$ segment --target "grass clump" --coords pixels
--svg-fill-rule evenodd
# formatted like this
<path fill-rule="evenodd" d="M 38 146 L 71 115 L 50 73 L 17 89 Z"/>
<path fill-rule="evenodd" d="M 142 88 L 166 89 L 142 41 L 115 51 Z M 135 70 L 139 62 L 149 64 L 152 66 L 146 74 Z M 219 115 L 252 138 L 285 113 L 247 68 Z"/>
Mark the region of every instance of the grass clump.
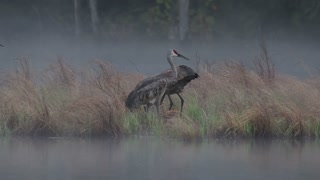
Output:
<path fill-rule="evenodd" d="M 140 130 L 140 126 L 141 122 L 140 121 L 140 117 L 138 113 L 127 112 L 125 115 L 125 117 L 123 119 L 124 123 L 123 121 L 124 128 L 128 131 L 127 133 L 131 134 L 135 134 L 139 132 Z"/>
<path fill-rule="evenodd" d="M 213 66 L 209 63 L 205 69 L 199 72 L 200 78 L 193 81 L 186 88 L 183 94 L 185 101 L 184 111 L 180 117 L 178 110 L 167 111 L 168 105 L 166 101 L 162 106 L 161 117 L 157 117 L 153 111 L 146 113 L 141 110 L 130 112 L 123 106 L 127 95 L 144 76 L 137 74 L 127 74 L 116 70 L 112 64 L 104 62 L 95 62 L 92 68 L 84 72 L 78 72 L 61 60 L 47 68 L 42 72 L 33 73 L 27 60 L 21 60 L 16 72 L 9 72 L 1 78 L 0 95 L 0 135 L 34 135 L 57 136 L 80 136 L 103 135 L 117 136 L 126 135 L 151 135 L 177 137 L 187 139 L 200 139 L 220 136 L 267 137 L 273 136 L 280 137 L 298 137 L 305 136 L 320 137 L 320 78 L 315 77 L 303 80 L 290 76 L 281 75 L 274 72 L 274 67 L 268 56 L 264 55 L 255 60 L 255 70 L 249 70 L 240 63 L 234 62 L 227 62 Z M 180 108 L 178 99 L 174 99 L 176 109 Z"/>
<path fill-rule="evenodd" d="M 186 116 L 194 121 L 194 122 L 198 127 L 199 135 L 202 137 L 206 137 L 210 131 L 210 126 L 212 122 L 209 119 L 206 111 L 201 107 L 199 102 L 195 97 L 191 97 L 189 100 L 189 103 L 186 109 Z"/>
<path fill-rule="evenodd" d="M 158 117 L 155 113 L 149 112 L 151 113 L 146 113 L 142 111 L 137 111 L 139 112 L 126 112 L 123 118 L 123 127 L 126 134 L 143 135 L 157 135 L 155 136 L 162 135 L 162 134 L 164 130 L 164 123 L 162 119 Z"/>

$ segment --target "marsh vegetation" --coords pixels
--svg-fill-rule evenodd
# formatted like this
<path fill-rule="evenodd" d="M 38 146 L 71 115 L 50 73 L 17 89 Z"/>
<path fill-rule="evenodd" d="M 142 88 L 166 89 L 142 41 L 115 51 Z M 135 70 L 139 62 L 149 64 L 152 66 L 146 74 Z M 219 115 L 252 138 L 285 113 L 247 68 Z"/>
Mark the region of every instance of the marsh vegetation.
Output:
<path fill-rule="evenodd" d="M 320 80 L 317 76 L 302 80 L 293 76 L 277 74 L 265 48 L 255 60 L 251 69 L 236 61 L 228 61 L 216 64 L 204 63 L 197 64 L 200 78 L 192 82 L 187 86 L 183 95 L 186 101 L 183 115 L 179 116 L 179 107 L 178 99 L 173 99 L 175 103 L 174 110 L 168 111 L 169 105 L 167 99 L 161 107 L 161 117 L 157 117 L 152 111 L 146 115 L 143 109 L 131 112 L 126 110 L 124 103 L 128 93 L 132 90 L 139 81 L 146 77 L 143 74 L 120 72 L 110 62 L 96 61 L 90 68 L 83 71 L 77 71 L 60 59 L 54 64 L 40 71 L 35 72 L 32 68 L 27 59 L 21 59 L 15 71 L 10 71 L 2 75 L 0 97 L 0 131 L 2 135 L 34 135 L 57 136 L 81 136 L 104 135 L 116 136 L 129 135 L 152 135 L 191 139 L 196 138 L 208 138 L 220 136 L 229 137 L 268 137 L 272 136 L 283 137 L 299 137 L 303 136 L 318 137 L 320 133 Z"/>

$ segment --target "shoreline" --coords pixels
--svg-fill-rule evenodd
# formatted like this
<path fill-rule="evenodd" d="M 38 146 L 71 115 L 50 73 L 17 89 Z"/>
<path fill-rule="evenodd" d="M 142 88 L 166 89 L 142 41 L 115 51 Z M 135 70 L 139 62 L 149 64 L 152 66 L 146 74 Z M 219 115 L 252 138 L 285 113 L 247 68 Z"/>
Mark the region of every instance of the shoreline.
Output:
<path fill-rule="evenodd" d="M 161 108 L 162 120 L 158 119 L 153 113 L 146 114 L 140 110 L 133 113 L 127 111 L 124 106 L 124 102 L 127 95 L 145 75 L 135 73 L 126 73 L 118 71 L 111 63 L 99 61 L 93 63 L 92 67 L 85 71 L 77 72 L 69 65 L 60 60 L 40 73 L 33 73 L 29 66 L 28 60 L 20 61 L 16 71 L 9 72 L 1 77 L 0 96 L 0 135 L 5 136 L 67 136 L 80 137 L 100 135 L 109 136 L 122 136 L 148 134 L 164 137 L 186 139 L 198 139 L 228 137 L 287 137 L 292 138 L 305 137 L 318 138 L 320 134 L 320 104 L 317 99 L 320 95 L 320 79 L 316 77 L 302 80 L 292 76 L 279 74 L 275 72 L 271 61 L 261 58 L 256 60 L 256 69 L 249 70 L 240 63 L 232 61 L 216 64 L 201 64 L 200 77 L 185 88 L 185 92 L 182 94 L 186 101 L 182 117 L 179 117 L 179 110 L 167 111 L 168 103 L 166 98 Z M 179 101 L 173 96 L 174 109 L 178 109 Z"/>

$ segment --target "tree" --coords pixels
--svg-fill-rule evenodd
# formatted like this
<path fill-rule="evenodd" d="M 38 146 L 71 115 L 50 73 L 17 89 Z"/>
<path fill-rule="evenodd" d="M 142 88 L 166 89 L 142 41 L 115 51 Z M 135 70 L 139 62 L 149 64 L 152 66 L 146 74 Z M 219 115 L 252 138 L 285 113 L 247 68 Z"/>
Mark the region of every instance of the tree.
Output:
<path fill-rule="evenodd" d="M 75 35 L 78 36 L 79 36 L 81 32 L 80 27 L 80 17 L 79 19 L 80 12 L 80 8 L 79 1 L 77 0 L 73 0 L 74 2 L 74 13 L 75 29 Z"/>
<path fill-rule="evenodd" d="M 181 41 L 187 40 L 186 39 L 189 29 L 189 0 L 179 0 L 179 36 Z"/>
<path fill-rule="evenodd" d="M 92 30 L 94 34 L 97 34 L 98 32 L 98 26 L 99 20 L 97 6 L 97 0 L 91 0 L 89 1 L 90 5 L 91 20 Z"/>

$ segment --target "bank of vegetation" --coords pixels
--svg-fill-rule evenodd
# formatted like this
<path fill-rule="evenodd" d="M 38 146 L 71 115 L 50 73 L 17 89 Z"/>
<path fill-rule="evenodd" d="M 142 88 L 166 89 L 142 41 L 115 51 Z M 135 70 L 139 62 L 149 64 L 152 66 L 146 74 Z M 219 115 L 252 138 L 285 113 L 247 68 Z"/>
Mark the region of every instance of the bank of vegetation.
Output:
<path fill-rule="evenodd" d="M 60 60 L 39 72 L 34 72 L 25 58 L 21 60 L 15 71 L 1 74 L 0 95 L 0 135 L 47 136 L 89 136 L 100 135 L 115 136 L 138 135 L 150 135 L 191 139 L 219 137 L 300 137 L 304 136 L 320 137 L 320 77 L 314 77 L 302 80 L 295 77 L 276 73 L 266 51 L 253 62 L 254 68 L 250 69 L 238 62 L 231 61 L 218 64 L 199 64 L 200 78 L 193 81 L 187 86 L 183 95 L 186 99 L 183 115 L 179 117 L 179 99 L 174 99 L 175 105 L 174 110 L 168 111 L 167 98 L 161 108 L 161 117 L 157 117 L 152 111 L 147 114 L 141 109 L 131 113 L 125 109 L 124 102 L 127 95 L 144 76 L 140 74 L 119 72 L 111 63 L 101 61 L 93 63 L 91 68 L 85 71 L 77 72 L 69 65 Z"/>

